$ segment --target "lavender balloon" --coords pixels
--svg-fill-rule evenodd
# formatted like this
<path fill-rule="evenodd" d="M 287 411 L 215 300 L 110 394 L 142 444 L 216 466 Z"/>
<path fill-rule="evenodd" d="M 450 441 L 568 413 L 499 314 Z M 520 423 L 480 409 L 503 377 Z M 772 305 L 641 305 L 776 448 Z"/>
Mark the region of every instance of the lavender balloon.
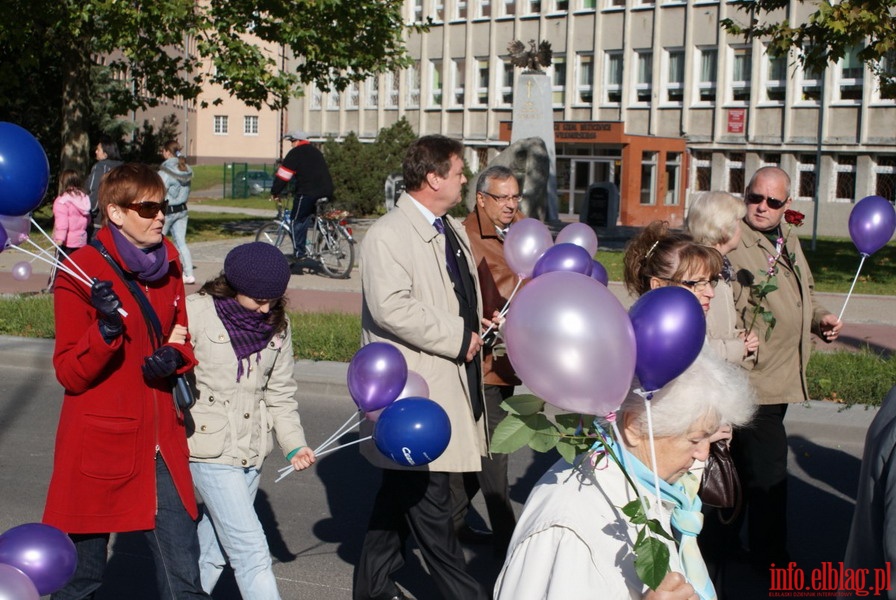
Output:
<path fill-rule="evenodd" d="M 531 277 L 536 263 L 545 251 L 553 245 L 553 239 L 549 230 L 541 221 L 531 218 L 526 218 L 512 224 L 509 228 L 504 240 L 504 257 L 510 269 L 521 278 L 527 278 Z"/>
<path fill-rule="evenodd" d="M 851 239 L 860 253 L 869 256 L 879 250 L 888 243 L 896 228 L 896 213 L 892 204 L 881 196 L 868 196 L 857 202 L 850 213 L 848 227 Z"/>
<path fill-rule="evenodd" d="M 598 260 L 593 260 L 592 265 L 591 277 L 601 283 L 605 286 L 607 286 L 609 282 L 609 278 L 608 273 L 605 267 Z"/>
<path fill-rule="evenodd" d="M 557 236 L 555 243 L 571 243 L 579 246 L 588 251 L 589 255 L 593 257 L 597 251 L 598 245 L 598 240 L 595 232 L 592 227 L 584 223 L 570 223 L 563 228 Z"/>
<path fill-rule="evenodd" d="M 30 217 L 30 213 L 22 216 L 16 216 L 0 215 L 0 226 L 5 232 L 9 244 L 13 246 L 18 246 L 28 238 L 31 226 Z"/>
<path fill-rule="evenodd" d="M 641 296 L 630 308 L 629 313 L 636 341 L 637 359 L 635 370 L 644 391 L 656 391 L 686 370 L 696 358 L 702 348 L 706 332 L 706 320 L 700 303 L 691 291 L 681 287 L 668 286 L 654 289 Z"/>
<path fill-rule="evenodd" d="M 30 262 L 24 261 L 20 261 L 13 266 L 12 270 L 12 274 L 13 278 L 20 281 L 24 281 L 30 278 L 32 271 L 32 266 Z"/>
<path fill-rule="evenodd" d="M 594 279 L 575 273 L 558 271 L 547 273 L 530 281 L 517 293 L 502 330 L 512 366 L 529 389 L 550 404 L 568 411 L 593 415 L 604 415 L 618 408 L 630 388 L 635 365 L 635 346 L 634 333 L 627 314 L 619 300 L 604 286 Z"/>
<path fill-rule="evenodd" d="M 374 342 L 362 347 L 356 352 L 348 366 L 347 381 L 350 394 L 359 409 L 366 413 L 383 408 L 393 402 L 401 392 L 407 382 L 408 370 L 406 360 L 396 346 L 382 342 Z"/>
<path fill-rule="evenodd" d="M 6 231 L 2 224 L 0 224 L 0 254 L 5 249 L 8 241 L 8 236 Z"/>
<path fill-rule="evenodd" d="M 13 528 L 0 535 L 0 562 L 10 565 L 24 572 L 33 583 L 40 595 L 51 594 L 64 586 L 73 576 L 77 563 L 77 554 L 74 544 L 68 536 L 57 528 L 39 523 L 28 523 Z"/>
<path fill-rule="evenodd" d="M 421 375 L 414 371 L 408 370 L 406 383 L 399 395 L 396 401 L 412 397 L 418 397 L 429 398 L 429 387 L 425 380 Z M 365 416 L 369 421 L 376 422 L 384 409 L 378 409 L 366 413 Z"/>
<path fill-rule="evenodd" d="M 0 600 L 39 600 L 40 596 L 34 584 L 27 575 L 20 570 L 8 564 L 0 564 Z"/>
<path fill-rule="evenodd" d="M 533 270 L 533 277 L 538 277 L 548 272 L 565 271 L 579 273 L 587 276 L 591 276 L 593 260 L 586 250 L 580 246 L 570 243 L 560 243 L 549 248 L 537 261 Z"/>

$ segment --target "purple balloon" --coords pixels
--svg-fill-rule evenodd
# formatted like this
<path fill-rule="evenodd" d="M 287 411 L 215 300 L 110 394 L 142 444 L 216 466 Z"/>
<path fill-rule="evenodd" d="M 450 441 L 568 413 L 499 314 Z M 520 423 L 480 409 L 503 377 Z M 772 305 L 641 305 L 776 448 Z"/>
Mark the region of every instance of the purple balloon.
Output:
<path fill-rule="evenodd" d="M 608 273 L 605 267 L 598 260 L 593 260 L 592 264 L 592 268 L 591 277 L 601 283 L 605 286 L 607 286 L 609 282 L 609 278 Z"/>
<path fill-rule="evenodd" d="M 427 398 L 413 397 L 403 399 L 390 405 L 383 410 L 375 424 L 373 432 L 373 439 L 378 450 L 389 459 L 402 466 L 418 466 L 427 464 L 437 459 L 446 449 L 451 437 L 451 425 L 448 415 L 439 404 Z"/>
<path fill-rule="evenodd" d="M 549 230 L 541 221 L 531 218 L 526 218 L 511 224 L 504 239 L 504 257 L 507 264 L 518 277 L 523 278 L 531 277 L 537 261 L 553 243 L 553 239 Z"/>
<path fill-rule="evenodd" d="M 893 205 L 882 196 L 868 196 L 857 202 L 850 213 L 848 227 L 851 238 L 860 253 L 869 256 L 879 250 L 887 244 L 896 229 L 896 212 Z"/>
<path fill-rule="evenodd" d="M 20 570 L 28 576 L 41 596 L 50 594 L 62 588 L 73 576 L 77 563 L 77 554 L 74 544 L 68 536 L 57 528 L 39 523 L 28 523 L 13 528 L 0 535 L 0 562 L 10 565 Z"/>
<path fill-rule="evenodd" d="M 589 255 L 593 257 L 597 251 L 598 245 L 598 238 L 593 228 L 585 223 L 570 223 L 563 228 L 557 236 L 555 243 L 571 243 L 580 246 L 589 252 Z"/>
<path fill-rule="evenodd" d="M 514 299 L 502 330 L 511 363 L 519 377 L 531 391 L 552 405 L 571 412 L 593 415 L 604 415 L 618 408 L 630 389 L 635 365 L 635 344 L 634 333 L 625 309 L 613 293 L 594 279 L 575 273 L 559 271 L 545 274 L 532 280 L 521 288 Z"/>
<path fill-rule="evenodd" d="M 586 249 L 571 243 L 560 243 L 549 248 L 538 260 L 535 265 L 532 276 L 537 277 L 545 273 L 559 271 L 565 271 L 579 273 L 587 276 L 591 276 L 593 259 Z"/>
<path fill-rule="evenodd" d="M 637 352 L 636 373 L 643 389 L 650 392 L 658 390 L 686 370 L 697 357 L 703 345 L 706 332 L 706 321 L 702 307 L 694 294 L 685 288 L 674 286 L 655 288 L 641 296 L 630 308 L 629 313 L 636 341 Z"/>
<path fill-rule="evenodd" d="M 32 134 L 20 126 L 7 122 L 0 122 L 0 215 L 23 215 L 30 212 L 39 206 L 47 190 L 49 181 L 49 163 L 44 149 Z"/>
<path fill-rule="evenodd" d="M 8 564 L 0 564 L 0 600 L 39 600 L 40 596 L 37 589 L 34 584 L 26 574 L 20 570 Z"/>
<path fill-rule="evenodd" d="M 24 281 L 29 279 L 32 273 L 32 266 L 30 262 L 26 261 L 20 261 L 13 266 L 12 273 L 13 278 L 20 281 Z"/>
<path fill-rule="evenodd" d="M 0 215 L 0 226 L 5 232 L 7 238 L 10 245 L 14 246 L 18 246 L 28 238 L 31 226 L 30 214 L 20 216 L 16 216 Z"/>
<path fill-rule="evenodd" d="M 364 346 L 355 353 L 348 367 L 347 380 L 350 395 L 360 410 L 366 413 L 383 408 L 393 402 L 398 396 L 406 384 L 408 372 L 406 360 L 397 347 L 385 342 L 374 342 Z"/>

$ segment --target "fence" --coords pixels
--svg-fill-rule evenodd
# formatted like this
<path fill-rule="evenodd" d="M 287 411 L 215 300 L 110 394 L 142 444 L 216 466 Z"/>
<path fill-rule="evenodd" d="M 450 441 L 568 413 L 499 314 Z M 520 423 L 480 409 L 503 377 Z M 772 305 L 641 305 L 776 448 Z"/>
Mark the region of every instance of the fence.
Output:
<path fill-rule="evenodd" d="M 269 194 L 274 180 L 273 174 L 277 165 L 266 163 L 259 165 L 249 165 L 249 163 L 234 163 L 223 164 L 223 198 L 247 198 L 254 195 L 262 195 Z"/>

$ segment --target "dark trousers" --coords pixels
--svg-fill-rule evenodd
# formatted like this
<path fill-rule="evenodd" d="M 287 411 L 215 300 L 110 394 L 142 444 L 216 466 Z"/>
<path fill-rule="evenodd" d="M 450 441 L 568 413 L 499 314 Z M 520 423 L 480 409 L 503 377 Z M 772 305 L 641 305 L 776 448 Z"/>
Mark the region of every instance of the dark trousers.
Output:
<path fill-rule="evenodd" d="M 757 566 L 766 569 L 774 562 L 777 567 L 786 566 L 789 556 L 787 549 L 787 460 L 788 448 L 784 420 L 788 404 L 759 405 L 751 425 L 735 431 L 731 447 L 733 457 L 743 484 L 749 548 L 752 562 Z"/>
<path fill-rule="evenodd" d="M 292 211 L 292 223 L 294 242 L 295 256 L 302 259 L 306 254 L 306 250 L 307 232 L 313 217 L 316 213 L 316 204 L 317 198 L 303 195 L 297 195 L 294 200 Z"/>
<path fill-rule="evenodd" d="M 496 554 L 504 554 L 508 548 L 516 522 L 515 514 L 509 497 L 508 464 L 508 454 L 495 453 L 488 457 L 483 457 L 481 471 L 477 473 L 451 473 L 451 482 L 452 504 L 454 508 L 453 522 L 456 529 L 462 528 L 472 499 L 481 488 L 485 501 L 489 520 L 494 536 L 494 546 Z M 484 395 L 488 418 L 487 423 L 490 440 L 499 423 L 508 415 L 499 405 L 514 394 L 514 386 L 484 385 Z"/>
<path fill-rule="evenodd" d="M 392 580 L 392 574 L 404 565 L 404 546 L 409 534 L 413 534 L 431 576 L 438 590 L 446 600 L 486 600 L 490 595 L 467 573 L 464 556 L 451 523 L 450 496 L 448 473 L 384 469 L 382 475 L 382 481 L 376 497 L 359 561 L 355 569 L 353 595 L 354 600 L 374 600 L 387 599 L 397 594 L 397 587 Z"/>
<path fill-rule="evenodd" d="M 155 563 L 158 598 L 166 600 L 178 600 L 188 598 L 210 598 L 201 588 L 198 565 L 199 551 L 196 524 L 187 512 L 181 501 L 164 461 L 159 455 L 156 461 L 157 495 L 158 506 L 154 529 L 144 532 Z M 76 600 L 92 598 L 101 585 L 106 564 L 109 533 L 69 535 L 75 544 L 78 555 L 78 564 L 72 580 L 63 588 L 52 595 L 52 600 Z"/>

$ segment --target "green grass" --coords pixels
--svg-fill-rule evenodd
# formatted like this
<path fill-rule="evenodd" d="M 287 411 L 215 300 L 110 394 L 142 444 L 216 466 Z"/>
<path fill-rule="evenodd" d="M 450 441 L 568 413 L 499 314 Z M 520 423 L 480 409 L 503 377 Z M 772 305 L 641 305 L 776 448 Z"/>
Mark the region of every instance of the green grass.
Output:
<path fill-rule="evenodd" d="M 843 403 L 848 406 L 858 403 L 878 406 L 883 398 L 896 380 L 896 357 L 878 354 L 866 348 L 858 352 L 844 350 L 832 352 L 814 352 L 811 357 L 807 373 L 810 397 Z"/>

